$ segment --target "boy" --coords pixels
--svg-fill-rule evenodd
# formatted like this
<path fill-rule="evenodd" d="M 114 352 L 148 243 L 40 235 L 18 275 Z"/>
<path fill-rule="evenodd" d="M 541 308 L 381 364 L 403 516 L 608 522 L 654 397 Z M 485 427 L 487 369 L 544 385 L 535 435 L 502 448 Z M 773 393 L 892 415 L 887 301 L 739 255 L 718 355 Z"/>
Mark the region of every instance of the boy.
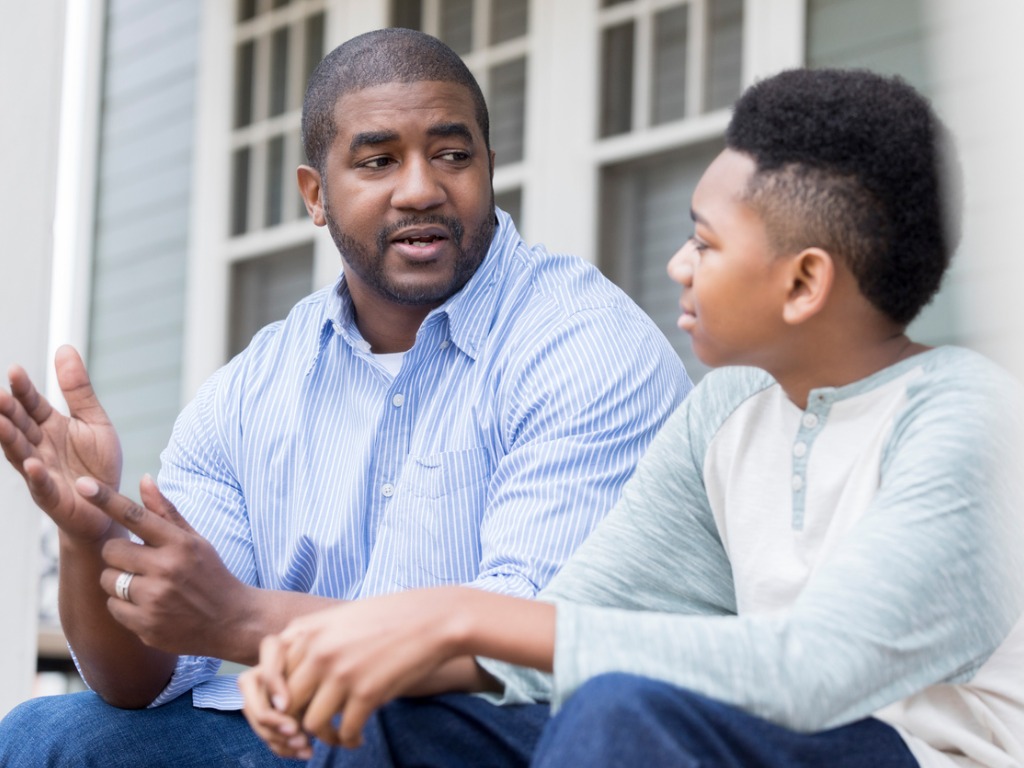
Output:
<path fill-rule="evenodd" d="M 263 644 L 260 666 L 243 679 L 248 717 L 281 754 L 310 755 L 296 721 L 326 742 L 356 746 L 369 713 L 399 694 L 495 689 L 509 709 L 464 696 L 392 702 L 373 719 L 364 750 L 320 750 L 321 763 L 417 759 L 417 764 L 653 765 L 1006 766 L 1024 763 L 1024 629 L 1019 527 L 1009 473 L 999 472 L 1020 426 L 1019 392 L 1005 373 L 971 351 L 916 345 L 903 331 L 937 290 L 955 244 L 944 223 L 957 217 L 942 206 L 942 128 L 924 100 L 903 82 L 860 71 L 785 72 L 750 88 L 736 105 L 723 153 L 707 169 L 692 198 L 695 234 L 671 261 L 668 273 L 683 286 L 680 323 L 703 362 L 724 368 L 707 376 L 656 438 L 612 512 L 534 603 L 455 587 L 400 594 L 303 617 Z M 556 717 L 544 723 L 542 701 L 551 701 Z"/>

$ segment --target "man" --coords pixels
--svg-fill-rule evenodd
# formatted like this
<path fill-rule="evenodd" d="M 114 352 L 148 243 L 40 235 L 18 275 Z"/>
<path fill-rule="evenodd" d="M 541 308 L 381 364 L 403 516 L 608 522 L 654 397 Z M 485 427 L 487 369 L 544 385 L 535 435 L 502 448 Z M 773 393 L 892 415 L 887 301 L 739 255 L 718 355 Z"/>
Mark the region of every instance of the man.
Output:
<path fill-rule="evenodd" d="M 285 320 L 260 331 L 246 351 L 214 375 L 180 417 L 162 461 L 160 487 L 144 479 L 141 507 L 115 495 L 93 506 L 72 485 L 84 473 L 116 488 L 120 462 L 116 435 L 91 391 L 84 368 L 72 350 L 61 350 L 56 363 L 72 418 L 57 416 L 18 368 L 11 375 L 12 396 L 0 395 L 0 443 L 39 503 L 61 527 L 61 619 L 83 676 L 95 692 L 23 704 L 0 725 L 0 762 L 5 764 L 141 765 L 280 764 L 246 724 L 233 678 L 215 676 L 222 659 L 252 664 L 262 636 L 279 631 L 293 618 L 339 601 L 414 587 L 458 582 L 509 595 L 533 597 L 611 506 L 650 439 L 691 386 L 668 343 L 634 304 L 583 261 L 524 246 L 508 216 L 494 208 L 486 104 L 472 76 L 451 49 L 421 33 L 393 28 L 355 38 L 329 54 L 312 76 L 303 107 L 303 139 L 310 164 L 298 170 L 299 187 L 314 223 L 329 228 L 345 267 L 337 284 L 300 301 Z"/>

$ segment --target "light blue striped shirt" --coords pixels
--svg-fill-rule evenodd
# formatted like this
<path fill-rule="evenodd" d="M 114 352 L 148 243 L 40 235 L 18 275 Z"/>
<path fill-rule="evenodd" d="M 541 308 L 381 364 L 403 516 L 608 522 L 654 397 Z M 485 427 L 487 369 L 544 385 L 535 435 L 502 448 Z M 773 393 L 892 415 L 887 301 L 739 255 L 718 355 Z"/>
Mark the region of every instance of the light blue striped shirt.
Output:
<path fill-rule="evenodd" d="M 498 212 L 499 226 L 485 260 L 465 288 L 427 316 L 395 377 L 373 355 L 356 327 L 345 279 L 297 303 L 286 319 L 262 330 L 244 352 L 215 374 L 181 415 L 163 457 L 159 486 L 195 528 L 214 544 L 228 568 L 246 584 L 348 599 L 429 585 L 460 583 L 532 598 L 614 504 L 647 444 L 692 386 L 678 358 L 649 318 L 593 266 L 576 257 L 549 254 L 542 246 L 526 247 L 506 213 Z M 193 688 L 196 706 L 237 709 L 241 703 L 233 678 L 216 677 L 219 660 L 183 656 L 158 704 Z"/>

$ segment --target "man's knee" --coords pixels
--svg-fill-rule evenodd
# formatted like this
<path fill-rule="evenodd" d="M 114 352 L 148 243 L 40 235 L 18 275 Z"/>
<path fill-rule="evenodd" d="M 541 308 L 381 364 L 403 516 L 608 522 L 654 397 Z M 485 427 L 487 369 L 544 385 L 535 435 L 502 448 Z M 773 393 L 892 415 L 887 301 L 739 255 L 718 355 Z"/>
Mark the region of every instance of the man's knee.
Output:
<path fill-rule="evenodd" d="M 94 694 L 86 692 L 66 695 L 34 698 L 21 703 L 7 714 L 0 723 L 0 764 L 8 768 L 23 766 L 58 765 L 67 757 L 82 755 L 89 734 L 101 739 L 94 728 L 84 724 L 88 721 L 95 725 L 96 718 L 82 717 L 89 711 L 108 706 Z"/>

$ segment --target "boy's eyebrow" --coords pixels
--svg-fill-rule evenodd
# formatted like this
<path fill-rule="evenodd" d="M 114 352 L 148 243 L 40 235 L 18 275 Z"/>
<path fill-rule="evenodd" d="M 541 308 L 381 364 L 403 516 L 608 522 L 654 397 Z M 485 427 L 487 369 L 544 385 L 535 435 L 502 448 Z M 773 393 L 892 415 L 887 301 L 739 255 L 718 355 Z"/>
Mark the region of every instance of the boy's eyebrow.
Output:
<path fill-rule="evenodd" d="M 690 214 L 691 220 L 702 225 L 706 227 L 710 227 L 706 219 L 697 212 L 691 207 L 690 210 Z"/>

